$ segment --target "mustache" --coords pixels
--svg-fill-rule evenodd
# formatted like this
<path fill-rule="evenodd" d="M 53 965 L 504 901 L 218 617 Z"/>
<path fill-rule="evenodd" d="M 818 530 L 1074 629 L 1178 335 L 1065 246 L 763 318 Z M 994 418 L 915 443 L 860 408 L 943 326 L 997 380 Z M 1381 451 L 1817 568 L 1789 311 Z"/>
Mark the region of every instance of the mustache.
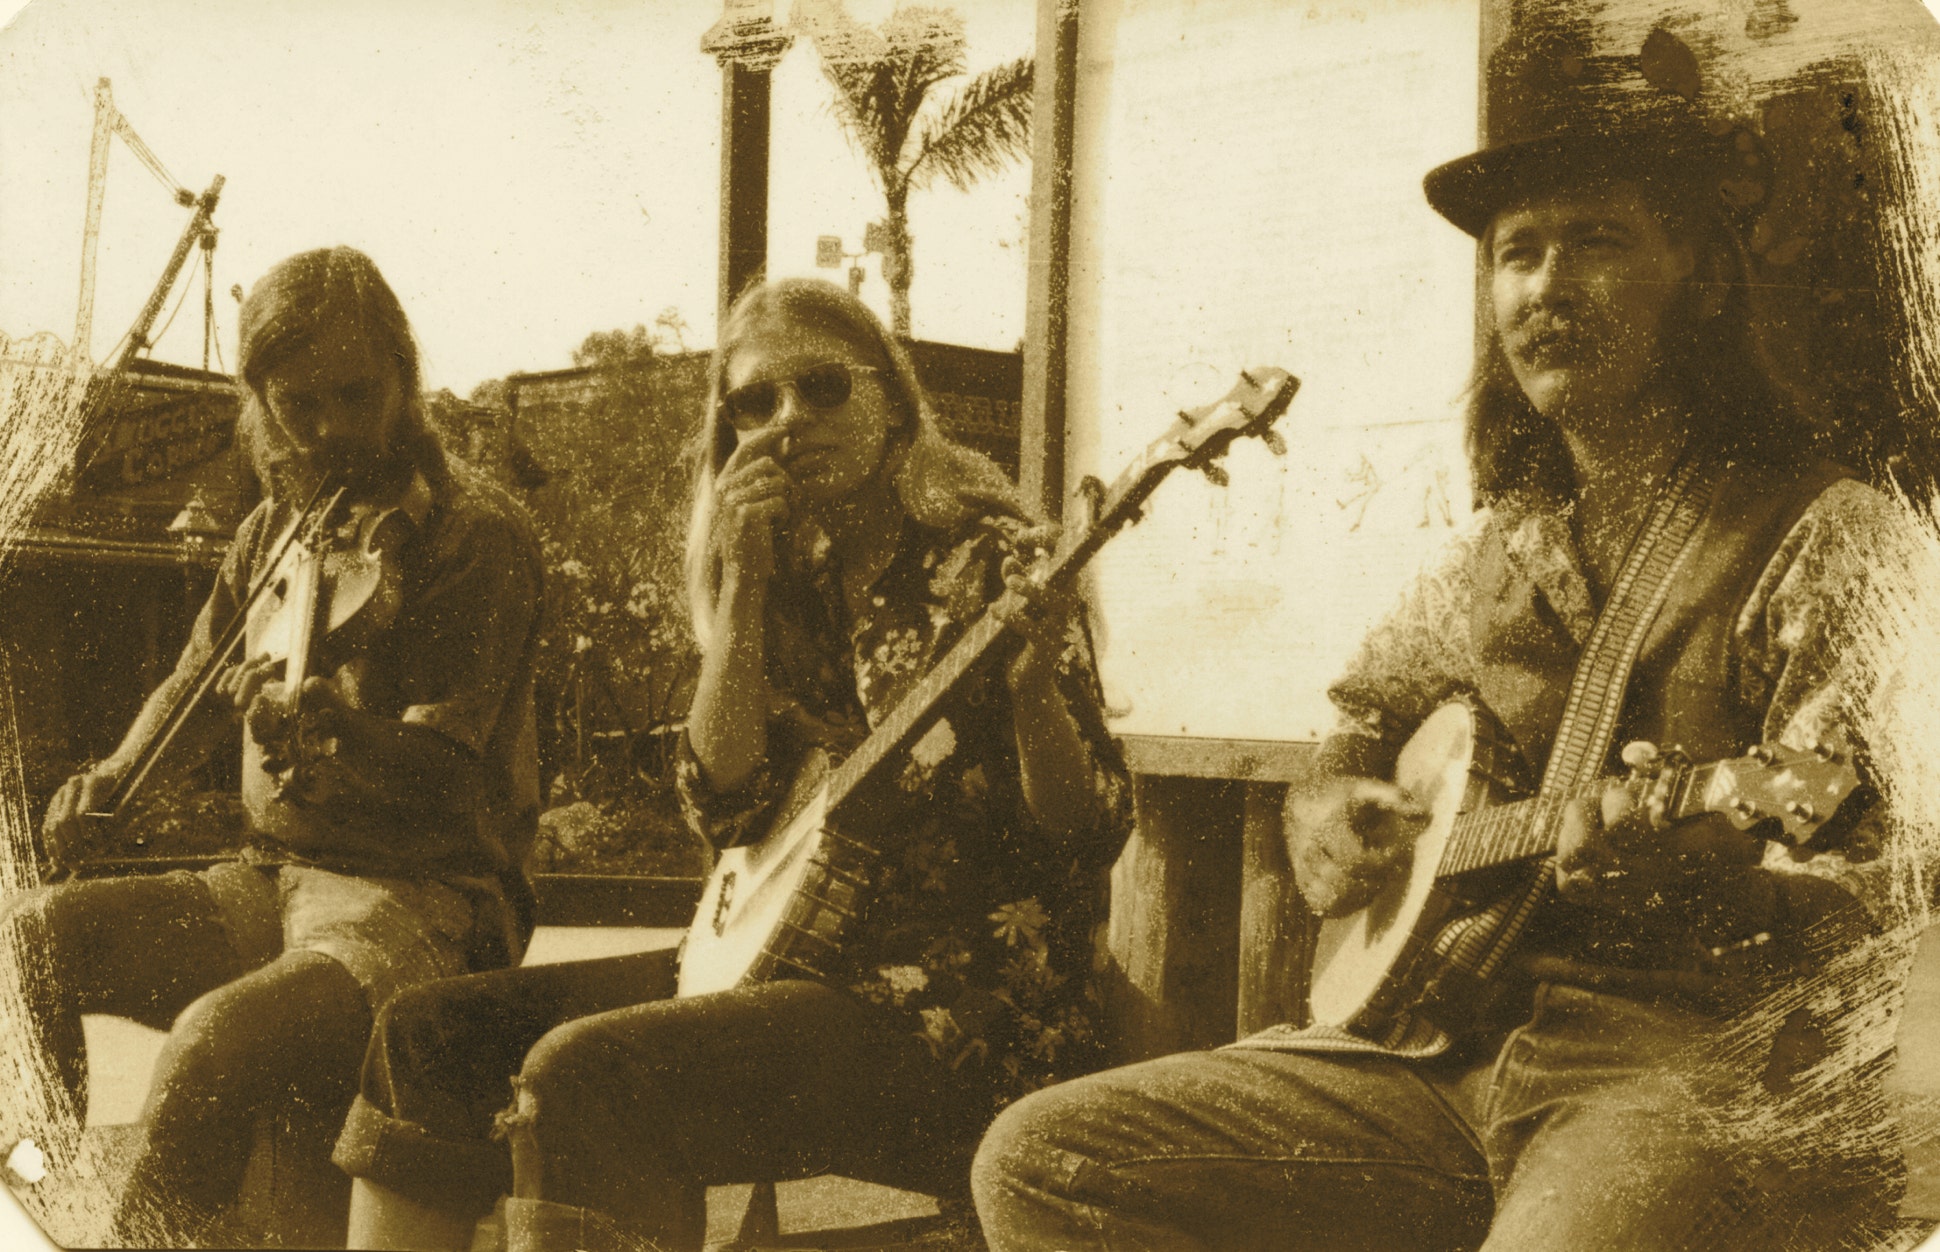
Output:
<path fill-rule="evenodd" d="M 1538 358 L 1552 354 L 1573 353 L 1598 340 L 1597 318 L 1583 316 L 1582 310 L 1560 310 L 1538 306 L 1525 311 L 1504 334 L 1504 347 L 1511 355 L 1520 359 Z"/>
<path fill-rule="evenodd" d="M 310 483 L 327 482 L 351 489 L 355 493 L 390 481 L 404 469 L 410 458 L 402 448 L 389 448 L 362 442 L 333 440 L 302 449 L 293 449 L 286 459 L 286 469 L 293 472 L 294 481 Z"/>

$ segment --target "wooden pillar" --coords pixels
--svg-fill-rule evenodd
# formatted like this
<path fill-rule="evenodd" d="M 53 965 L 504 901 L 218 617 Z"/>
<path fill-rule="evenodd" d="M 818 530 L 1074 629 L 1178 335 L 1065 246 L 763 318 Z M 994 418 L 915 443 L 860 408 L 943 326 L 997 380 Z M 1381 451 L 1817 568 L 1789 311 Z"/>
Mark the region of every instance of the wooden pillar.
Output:
<path fill-rule="evenodd" d="M 718 288 L 718 317 L 724 316 L 736 297 L 765 274 L 767 243 L 771 71 L 792 42 L 792 36 L 775 28 L 764 4 L 730 0 L 723 18 L 702 40 L 702 50 L 716 56 L 723 70 Z"/>
<path fill-rule="evenodd" d="M 1108 984 L 1107 1018 L 1115 1062 L 1125 1062 L 1231 1042 L 1236 1036 L 1241 833 L 1245 784 L 1223 779 L 1135 775 L 1137 828 L 1113 873 L 1110 946 L 1115 971 Z"/>
<path fill-rule="evenodd" d="M 1025 499 L 1054 519 L 1061 516 L 1065 489 L 1065 410 L 1067 343 L 1066 316 L 1079 15 L 1078 0 L 1039 0 L 1034 83 L 1033 155 L 1026 319 L 1024 346 L 1019 480 Z"/>
<path fill-rule="evenodd" d="M 1316 924 L 1295 887 L 1284 840 L 1282 812 L 1286 790 L 1285 783 L 1246 783 L 1242 851 L 1239 949 L 1238 1030 L 1241 1037 L 1279 1023 L 1305 1024 L 1305 1005 Z"/>

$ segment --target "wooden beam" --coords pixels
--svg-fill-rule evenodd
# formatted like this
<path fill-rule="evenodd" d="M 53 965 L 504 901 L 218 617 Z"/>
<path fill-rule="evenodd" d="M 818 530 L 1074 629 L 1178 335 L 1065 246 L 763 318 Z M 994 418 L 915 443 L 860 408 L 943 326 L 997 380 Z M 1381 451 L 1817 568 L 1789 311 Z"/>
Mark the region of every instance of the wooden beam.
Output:
<path fill-rule="evenodd" d="M 1072 166 L 1079 25 L 1079 0 L 1039 0 L 1034 83 L 1033 158 L 1019 476 L 1024 498 L 1053 519 L 1061 517 L 1065 490 L 1065 405 L 1068 340 L 1067 319 Z"/>
<path fill-rule="evenodd" d="M 540 926 L 631 926 L 661 928 L 686 928 L 700 900 L 703 879 L 633 875 L 543 874 L 532 875 Z M 76 863 L 72 877 L 83 879 L 168 872 L 175 870 L 201 871 L 217 863 L 234 859 L 232 855 L 102 857 Z"/>
<path fill-rule="evenodd" d="M 1120 739 L 1130 771 L 1137 774 L 1286 783 L 1302 777 L 1316 745 L 1305 742 L 1178 736 L 1132 735 Z"/>

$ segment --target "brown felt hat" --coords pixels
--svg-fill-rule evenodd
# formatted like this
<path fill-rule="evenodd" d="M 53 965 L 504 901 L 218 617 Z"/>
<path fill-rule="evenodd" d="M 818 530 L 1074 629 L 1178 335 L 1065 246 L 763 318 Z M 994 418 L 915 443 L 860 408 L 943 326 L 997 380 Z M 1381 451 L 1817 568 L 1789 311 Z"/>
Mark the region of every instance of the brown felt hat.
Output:
<path fill-rule="evenodd" d="M 1608 179 L 1633 179 L 1671 196 L 1716 191 L 1720 177 L 1727 172 L 1731 126 L 1707 122 L 1698 104 L 1702 71 L 1690 48 L 1662 26 L 1652 31 L 1637 53 L 1597 52 L 1586 24 L 1567 18 L 1522 23 L 1490 56 L 1485 84 L 1487 144 L 1479 151 L 1435 168 L 1423 180 L 1429 205 L 1462 230 L 1480 238 L 1497 212 L 1523 197 Z"/>

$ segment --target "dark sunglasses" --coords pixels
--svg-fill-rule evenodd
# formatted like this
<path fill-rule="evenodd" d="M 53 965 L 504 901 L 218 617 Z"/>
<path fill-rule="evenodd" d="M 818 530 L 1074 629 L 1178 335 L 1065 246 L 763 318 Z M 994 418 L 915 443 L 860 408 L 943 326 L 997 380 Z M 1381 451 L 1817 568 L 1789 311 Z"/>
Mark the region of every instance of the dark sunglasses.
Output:
<path fill-rule="evenodd" d="M 724 415 L 737 431 L 746 432 L 757 429 L 771 421 L 780 405 L 782 387 L 792 387 L 803 404 L 818 411 L 838 408 L 852 397 L 856 374 L 881 374 L 881 369 L 841 362 L 827 362 L 810 367 L 791 379 L 757 381 L 728 391 L 722 398 L 720 407 Z"/>

